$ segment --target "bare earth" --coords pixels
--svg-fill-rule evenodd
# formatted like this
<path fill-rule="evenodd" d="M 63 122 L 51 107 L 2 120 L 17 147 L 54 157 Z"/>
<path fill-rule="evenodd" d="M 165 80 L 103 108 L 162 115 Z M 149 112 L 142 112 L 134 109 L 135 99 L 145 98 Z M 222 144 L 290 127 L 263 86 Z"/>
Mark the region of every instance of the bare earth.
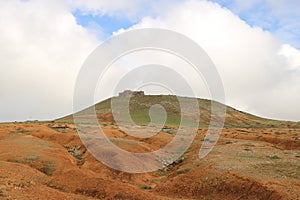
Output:
<path fill-rule="evenodd" d="M 82 144 L 74 125 L 70 123 L 37 123 L 12 123 L 0 124 L 0 199 L 135 199 L 147 200 L 160 199 L 252 199 L 279 199 L 300 199 L 300 128 L 295 127 L 277 128 L 224 128 L 220 139 L 211 153 L 203 159 L 198 159 L 198 152 L 207 129 L 199 129 L 198 134 L 192 145 L 184 155 L 184 159 L 168 168 L 151 173 L 135 174 L 129 174 L 111 169 L 94 158 Z M 166 132 L 161 132 L 152 138 L 140 140 L 125 134 L 112 124 L 106 123 L 102 125 L 107 136 L 115 139 L 115 144 L 124 149 L 134 152 L 145 152 L 158 149 L 170 141 L 174 135 Z M 134 142 L 125 142 L 130 140 Z"/>

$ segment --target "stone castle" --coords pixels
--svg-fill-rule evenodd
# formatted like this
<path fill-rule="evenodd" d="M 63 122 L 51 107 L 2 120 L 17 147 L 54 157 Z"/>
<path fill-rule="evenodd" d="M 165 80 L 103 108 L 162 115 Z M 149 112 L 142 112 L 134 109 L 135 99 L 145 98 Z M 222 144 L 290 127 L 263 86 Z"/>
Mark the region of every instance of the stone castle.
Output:
<path fill-rule="evenodd" d="M 141 97 L 145 95 L 144 92 L 145 91 L 138 91 L 124 90 L 124 91 L 119 93 L 119 97 Z"/>

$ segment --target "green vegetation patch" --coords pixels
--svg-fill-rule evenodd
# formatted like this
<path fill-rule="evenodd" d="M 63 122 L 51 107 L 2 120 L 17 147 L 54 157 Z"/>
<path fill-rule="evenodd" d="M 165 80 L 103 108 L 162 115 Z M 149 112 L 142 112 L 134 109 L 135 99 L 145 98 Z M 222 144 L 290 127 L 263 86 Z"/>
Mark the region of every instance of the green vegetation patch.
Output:
<path fill-rule="evenodd" d="M 53 162 L 49 161 L 46 161 L 44 164 L 44 166 L 40 168 L 38 168 L 38 170 L 46 174 L 47 175 L 52 175 L 54 172 L 56 170 L 54 165 Z"/>
<path fill-rule="evenodd" d="M 176 175 L 185 174 L 183 173 L 187 173 L 191 170 L 188 168 L 184 169 L 178 170 L 176 172 Z"/>
<path fill-rule="evenodd" d="M 278 162 L 274 163 L 264 163 L 257 165 L 259 169 L 266 172 L 266 173 L 270 173 L 277 176 L 284 178 L 292 178 L 299 179 L 300 177 L 300 163 L 298 162 Z"/>

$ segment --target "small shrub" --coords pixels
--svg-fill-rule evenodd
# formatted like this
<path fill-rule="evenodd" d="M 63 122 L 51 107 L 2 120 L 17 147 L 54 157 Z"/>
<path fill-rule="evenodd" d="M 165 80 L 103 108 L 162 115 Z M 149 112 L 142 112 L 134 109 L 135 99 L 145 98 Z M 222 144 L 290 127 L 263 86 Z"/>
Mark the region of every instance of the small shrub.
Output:
<path fill-rule="evenodd" d="M 12 158 L 7 161 L 10 162 L 20 163 L 22 162 L 18 159 L 16 158 Z"/>
<path fill-rule="evenodd" d="M 180 170 L 178 170 L 176 171 L 176 175 L 178 175 L 186 173 L 190 171 L 190 169 L 188 168 Z"/>
<path fill-rule="evenodd" d="M 47 175 L 52 175 L 56 169 L 54 167 L 53 163 L 49 161 L 50 162 L 48 162 L 42 167 L 38 169 L 40 171 L 46 174 Z"/>
<path fill-rule="evenodd" d="M 276 155 L 272 156 L 267 156 L 271 159 L 282 159 Z"/>
<path fill-rule="evenodd" d="M 152 184 L 153 183 L 157 184 L 160 183 L 160 180 L 156 179 L 152 180 Z"/>
<path fill-rule="evenodd" d="M 43 168 L 39 168 L 39 172 L 40 171 L 48 175 L 52 175 L 55 170 L 54 168 L 48 167 L 41 167 Z"/>
<path fill-rule="evenodd" d="M 37 160 L 39 157 L 40 156 L 32 155 L 30 157 L 29 155 L 26 159 L 25 157 L 25 162 L 28 162 Z"/>
<path fill-rule="evenodd" d="M 157 171 L 156 175 L 159 176 L 164 176 L 168 173 L 166 172 L 168 171 L 164 170 L 161 169 Z"/>
<path fill-rule="evenodd" d="M 253 151 L 250 149 L 246 148 L 243 150 L 248 151 Z"/>
<path fill-rule="evenodd" d="M 143 185 L 139 188 L 143 190 L 148 190 L 152 189 L 152 187 L 147 185 Z"/>

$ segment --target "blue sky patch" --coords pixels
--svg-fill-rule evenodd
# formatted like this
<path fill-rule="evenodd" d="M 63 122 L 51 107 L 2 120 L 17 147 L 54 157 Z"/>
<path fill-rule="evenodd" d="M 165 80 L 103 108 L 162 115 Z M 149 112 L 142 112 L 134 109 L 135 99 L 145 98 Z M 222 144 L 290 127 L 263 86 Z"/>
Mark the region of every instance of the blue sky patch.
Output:
<path fill-rule="evenodd" d="M 255 27 L 256 26 L 260 27 L 264 30 L 272 32 L 277 30 L 279 27 L 278 20 L 273 16 L 270 8 L 268 4 L 264 1 L 252 4 L 251 6 L 246 9 L 244 9 L 240 11 L 235 10 L 235 8 L 234 1 L 216 0 L 211 0 L 209 1 L 217 3 L 220 5 L 230 10 L 237 15 L 248 24 L 251 26 Z"/>
<path fill-rule="evenodd" d="M 109 15 L 103 15 L 87 14 L 78 10 L 72 13 L 75 17 L 78 24 L 82 26 L 87 28 L 95 25 L 96 24 L 100 28 L 102 33 L 105 38 L 101 39 L 105 39 L 110 36 L 111 36 L 113 32 L 117 31 L 122 28 L 126 29 L 133 25 L 134 23 L 125 18 L 108 16 Z"/>

